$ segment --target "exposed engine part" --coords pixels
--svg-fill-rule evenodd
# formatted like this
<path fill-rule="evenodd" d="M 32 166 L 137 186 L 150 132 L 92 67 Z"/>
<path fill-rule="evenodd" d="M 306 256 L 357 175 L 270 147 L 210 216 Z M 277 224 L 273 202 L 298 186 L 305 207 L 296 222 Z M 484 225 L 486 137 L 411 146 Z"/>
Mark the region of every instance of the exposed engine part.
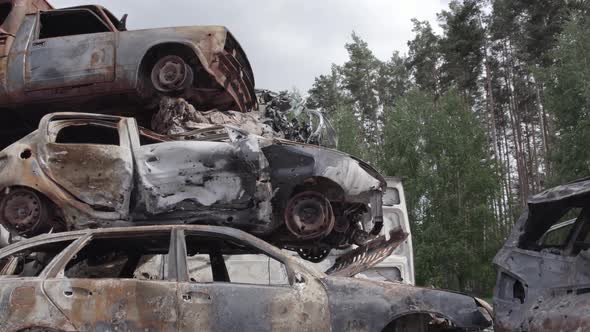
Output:
<path fill-rule="evenodd" d="M 319 244 L 315 246 L 307 248 L 299 248 L 297 251 L 300 257 L 311 262 L 315 263 L 323 261 L 327 257 L 331 251 L 331 247 L 325 244 Z"/>
<path fill-rule="evenodd" d="M 298 194 L 291 198 L 287 204 L 284 214 L 286 225 L 290 232 L 300 239 L 305 240 L 320 238 L 330 233 L 333 229 L 335 220 L 333 211 L 330 202 L 320 193 L 311 191 L 307 191 Z"/>

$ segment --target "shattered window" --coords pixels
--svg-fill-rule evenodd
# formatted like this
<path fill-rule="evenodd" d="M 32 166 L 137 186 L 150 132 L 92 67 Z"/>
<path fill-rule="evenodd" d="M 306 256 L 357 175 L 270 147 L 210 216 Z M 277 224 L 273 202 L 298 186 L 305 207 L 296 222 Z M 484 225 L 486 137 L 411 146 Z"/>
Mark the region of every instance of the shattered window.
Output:
<path fill-rule="evenodd" d="M 194 235 L 186 235 L 187 255 L 187 268 L 190 281 L 199 283 L 214 282 L 226 282 L 264 285 L 289 285 L 286 268 L 284 264 L 252 247 L 231 241 Z"/>
<path fill-rule="evenodd" d="M 17 277 L 34 277 L 39 276 L 46 266 L 64 249 L 74 241 L 72 239 L 67 241 L 62 241 L 47 243 L 41 245 L 28 248 L 11 255 L 0 258 L 0 278 Z"/>
<path fill-rule="evenodd" d="M 62 128 L 57 134 L 55 138 L 55 143 L 66 144 L 88 144 L 111 145 L 119 145 L 120 143 L 118 129 L 113 127 L 103 126 L 91 124 L 84 124 L 82 125 L 72 125 Z"/>
<path fill-rule="evenodd" d="M 129 235 L 118 237 L 95 238 L 76 254 L 74 258 L 68 263 L 65 269 L 65 277 L 70 278 L 111 279 L 119 278 L 149 280 L 167 280 L 166 272 L 168 267 L 168 255 L 170 243 L 170 231 L 138 236 Z"/>
<path fill-rule="evenodd" d="M 40 25 L 39 39 L 43 39 L 76 35 L 109 32 L 110 30 L 106 24 L 90 10 L 82 9 L 80 10 L 72 10 L 54 11 L 42 12 L 40 16 Z"/>

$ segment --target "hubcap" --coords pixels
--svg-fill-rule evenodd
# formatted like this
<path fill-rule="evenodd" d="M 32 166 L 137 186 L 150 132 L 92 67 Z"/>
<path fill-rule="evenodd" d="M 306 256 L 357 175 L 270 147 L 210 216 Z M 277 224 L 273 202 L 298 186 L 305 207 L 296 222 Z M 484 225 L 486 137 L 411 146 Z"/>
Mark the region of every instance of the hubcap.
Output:
<path fill-rule="evenodd" d="M 27 191 L 15 191 L 8 194 L 4 199 L 2 215 L 5 222 L 11 227 L 21 234 L 27 233 L 34 229 L 40 222 L 42 205 L 40 198 L 35 193 Z"/>
<path fill-rule="evenodd" d="M 308 191 L 299 194 L 291 198 L 285 211 L 285 219 L 287 227 L 298 239 L 309 239 L 318 238 L 327 235 L 332 231 L 334 224 L 334 215 L 329 201 L 322 195 L 316 192 Z"/>
<path fill-rule="evenodd" d="M 171 92 L 181 90 L 183 89 L 189 76 L 190 68 L 180 56 L 167 56 L 160 59 L 152 69 L 151 78 L 153 84 L 156 89 L 162 92 Z"/>

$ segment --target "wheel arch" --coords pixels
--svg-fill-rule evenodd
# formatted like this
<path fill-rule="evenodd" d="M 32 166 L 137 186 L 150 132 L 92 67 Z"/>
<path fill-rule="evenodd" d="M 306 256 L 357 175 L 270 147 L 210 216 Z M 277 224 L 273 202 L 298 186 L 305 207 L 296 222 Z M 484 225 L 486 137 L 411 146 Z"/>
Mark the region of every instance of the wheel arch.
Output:
<path fill-rule="evenodd" d="M 308 177 L 298 184 L 296 184 L 290 194 L 290 198 L 297 194 L 304 191 L 315 191 L 320 193 L 324 195 L 330 201 L 339 201 L 343 200 L 345 196 L 345 192 L 343 188 L 338 183 L 331 179 L 327 177 L 321 176 L 312 176 Z"/>
<path fill-rule="evenodd" d="M 427 323 L 432 320 L 431 315 L 437 316 L 450 322 L 455 325 L 458 325 L 451 318 L 441 312 L 431 311 L 416 310 L 414 311 L 408 311 L 401 313 L 399 313 L 389 319 L 387 324 L 380 330 L 383 332 L 404 332 L 415 331 L 418 325 L 411 325 L 417 323 Z M 410 324 L 410 327 L 406 329 L 397 329 L 396 326 L 399 323 L 404 322 L 405 319 Z M 420 331 L 431 331 L 429 330 L 424 330 L 420 329 Z"/>

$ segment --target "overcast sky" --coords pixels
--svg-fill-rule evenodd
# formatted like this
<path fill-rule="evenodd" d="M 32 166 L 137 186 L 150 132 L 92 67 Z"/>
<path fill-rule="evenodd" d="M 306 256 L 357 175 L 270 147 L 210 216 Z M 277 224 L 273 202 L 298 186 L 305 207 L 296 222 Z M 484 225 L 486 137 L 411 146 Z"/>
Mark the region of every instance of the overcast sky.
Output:
<path fill-rule="evenodd" d="M 193 25 L 226 25 L 241 44 L 249 58 L 253 68 L 257 87 L 278 90 L 297 88 L 304 93 L 310 88 L 316 76 L 329 72 L 332 63 L 341 64 L 348 58 L 343 45 L 350 40 L 350 34 L 354 30 L 367 42 L 377 57 L 384 60 L 389 58 L 394 50 L 407 53 L 407 40 L 412 38 L 410 19 L 430 20 L 436 27 L 436 14 L 446 7 L 449 0 L 260 0 L 93 0 L 92 2 L 105 6 L 120 18 L 125 13 L 129 13 L 128 24 L 129 29 Z M 90 3 L 89 1 L 71 0 L 49 0 L 56 8 Z"/>

